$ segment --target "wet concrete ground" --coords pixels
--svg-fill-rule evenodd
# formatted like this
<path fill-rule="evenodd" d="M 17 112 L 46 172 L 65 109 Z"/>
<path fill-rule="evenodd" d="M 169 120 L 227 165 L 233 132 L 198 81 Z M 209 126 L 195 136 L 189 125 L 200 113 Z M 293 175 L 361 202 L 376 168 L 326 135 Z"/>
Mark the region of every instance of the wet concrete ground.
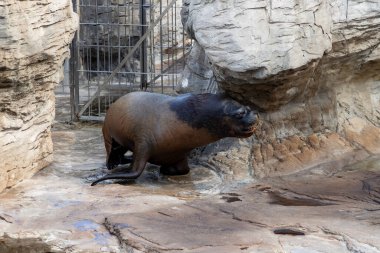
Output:
<path fill-rule="evenodd" d="M 90 182 L 105 173 L 104 165 L 105 157 L 100 127 L 95 125 L 73 126 L 57 123 L 54 128 L 55 162 L 32 178 L 0 195 L 0 252 L 191 252 L 290 252 L 294 253 L 315 252 L 380 252 L 380 157 L 372 157 L 359 163 L 337 170 L 327 165 L 288 176 L 248 182 L 224 182 L 216 172 L 194 164 L 189 175 L 177 177 L 168 177 L 160 175 L 156 166 L 149 166 L 136 182 L 108 181 L 91 187 Z"/>

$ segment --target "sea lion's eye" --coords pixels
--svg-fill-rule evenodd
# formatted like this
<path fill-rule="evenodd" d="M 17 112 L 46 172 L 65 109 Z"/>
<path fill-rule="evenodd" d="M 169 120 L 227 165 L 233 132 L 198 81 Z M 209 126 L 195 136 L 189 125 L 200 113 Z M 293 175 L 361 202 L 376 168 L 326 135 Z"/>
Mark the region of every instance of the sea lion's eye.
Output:
<path fill-rule="evenodd" d="M 246 110 L 241 110 L 237 111 L 234 115 L 234 117 L 238 119 L 242 119 L 245 115 L 246 114 Z"/>

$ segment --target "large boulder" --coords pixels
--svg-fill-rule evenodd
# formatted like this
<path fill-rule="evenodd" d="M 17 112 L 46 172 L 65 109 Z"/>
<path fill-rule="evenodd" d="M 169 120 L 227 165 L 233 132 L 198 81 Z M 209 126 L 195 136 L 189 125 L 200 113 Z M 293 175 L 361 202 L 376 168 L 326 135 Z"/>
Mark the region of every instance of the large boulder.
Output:
<path fill-rule="evenodd" d="M 50 130 L 54 117 L 55 100 L 54 93 L 54 88 L 59 82 L 62 76 L 61 72 L 64 59 L 69 56 L 69 45 L 72 39 L 78 23 L 77 15 L 72 11 L 72 5 L 70 0 L 34 0 L 28 1 L 6 0 L 0 2 L 0 141 L 1 158 L 0 163 L 0 191 L 30 176 L 51 162 L 53 149 Z"/>
<path fill-rule="evenodd" d="M 335 160 L 341 160 L 343 164 L 374 154 L 380 153 L 380 43 L 380 1 L 371 1 L 315 0 L 311 1 L 253 0 L 226 1 L 222 0 L 207 1 L 195 0 L 184 0 L 183 23 L 188 32 L 198 44 L 197 55 L 201 56 L 198 61 L 192 60 L 188 69 L 194 72 L 185 76 L 182 82 L 189 86 L 193 83 L 192 76 L 197 76 L 207 73 L 207 68 L 202 68 L 199 74 L 197 66 L 208 60 L 208 68 L 213 71 L 220 88 L 233 97 L 259 109 L 262 122 L 251 146 L 251 163 L 256 176 L 262 176 L 287 173 Z"/>

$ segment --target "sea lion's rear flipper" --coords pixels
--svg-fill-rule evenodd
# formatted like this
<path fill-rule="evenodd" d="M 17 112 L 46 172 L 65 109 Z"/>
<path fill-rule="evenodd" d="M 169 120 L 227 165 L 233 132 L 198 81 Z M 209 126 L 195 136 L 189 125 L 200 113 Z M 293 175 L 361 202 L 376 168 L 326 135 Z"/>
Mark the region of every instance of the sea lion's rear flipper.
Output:
<path fill-rule="evenodd" d="M 143 145 L 141 145 L 137 150 L 135 159 L 132 165 L 132 167 L 131 171 L 127 172 L 113 173 L 107 175 L 95 181 L 90 185 L 93 186 L 102 181 L 112 179 L 135 179 L 139 177 L 143 171 L 147 162 L 148 158 L 147 153 L 149 152 L 141 152 L 143 151 L 147 151 L 147 149 L 142 149 Z"/>
<path fill-rule="evenodd" d="M 139 176 L 134 177 L 135 173 L 131 172 L 126 172 L 128 173 L 112 173 L 105 176 L 101 178 L 94 181 L 91 185 L 92 186 L 93 186 L 99 183 L 99 182 L 111 179 L 134 179 L 138 177 Z"/>

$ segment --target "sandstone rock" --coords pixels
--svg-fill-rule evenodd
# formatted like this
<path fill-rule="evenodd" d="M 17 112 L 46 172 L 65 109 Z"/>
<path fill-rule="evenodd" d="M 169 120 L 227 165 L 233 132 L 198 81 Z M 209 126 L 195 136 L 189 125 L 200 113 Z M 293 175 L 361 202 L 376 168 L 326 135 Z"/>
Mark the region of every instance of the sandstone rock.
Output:
<path fill-rule="evenodd" d="M 54 117 L 54 86 L 58 84 L 62 64 L 64 59 L 69 56 L 68 46 L 72 39 L 77 26 L 77 18 L 72 10 L 71 1 L 52 0 L 36 1 L 25 1 L 7 0 L 0 3 L 0 53 L 1 57 L 0 68 L 0 145 L 1 152 L 0 167 L 0 191 L 30 176 L 51 162 L 53 149 L 50 130 Z"/>
<path fill-rule="evenodd" d="M 251 142 L 245 139 L 227 138 L 213 144 L 209 145 L 202 151 L 202 155 L 199 160 L 202 164 L 220 173 L 222 177 L 226 180 L 245 180 L 247 181 L 252 179 L 253 173 L 251 160 L 252 158 L 252 148 Z"/>
<path fill-rule="evenodd" d="M 338 158 L 348 162 L 354 157 L 360 159 L 369 155 L 379 153 L 380 143 L 377 138 L 380 125 L 380 18 L 380 3 L 376 1 L 352 1 L 330 0 L 300 1 L 261 0 L 249 1 L 214 1 L 184 0 L 183 21 L 188 33 L 194 38 L 202 49 L 196 48 L 199 59 L 189 61 L 188 70 L 194 71 L 185 77 L 187 84 L 192 84 L 191 77 L 204 74 L 209 70 L 195 67 L 207 59 L 221 89 L 237 99 L 259 109 L 262 123 L 250 145 L 254 155 L 251 160 L 255 175 L 261 176 L 296 171 Z M 229 146 L 236 147 L 236 143 Z"/>

